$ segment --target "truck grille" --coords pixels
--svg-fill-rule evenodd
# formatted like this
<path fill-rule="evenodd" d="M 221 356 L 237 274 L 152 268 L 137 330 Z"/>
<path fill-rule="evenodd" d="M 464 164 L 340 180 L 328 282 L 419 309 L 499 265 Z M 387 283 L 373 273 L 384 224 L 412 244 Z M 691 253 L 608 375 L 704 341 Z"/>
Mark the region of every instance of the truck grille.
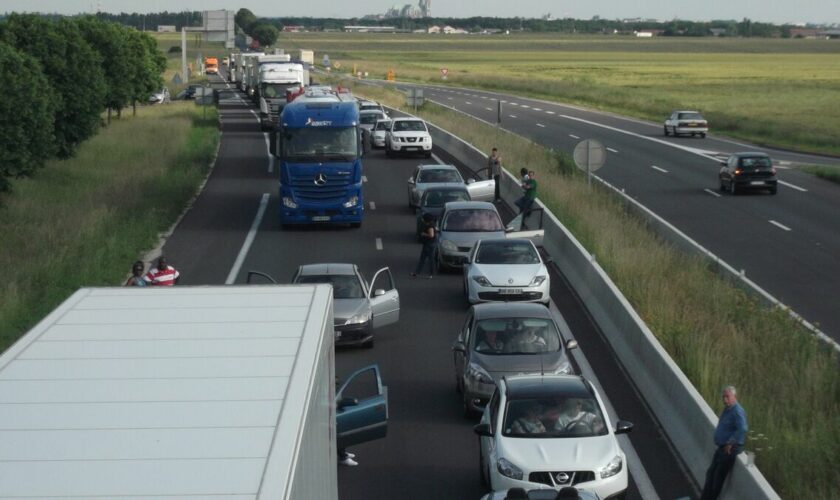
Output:
<path fill-rule="evenodd" d="M 320 172 L 315 168 L 309 173 L 297 174 L 291 175 L 291 188 L 295 191 L 295 196 L 298 201 L 323 203 L 324 204 L 341 202 L 345 197 L 348 188 L 351 184 L 351 178 L 349 173 L 343 174 Z M 315 184 L 315 179 L 318 174 L 323 174 L 327 181 L 321 185 Z"/>
<path fill-rule="evenodd" d="M 496 292 L 479 292 L 478 296 L 480 300 L 497 301 L 509 301 L 507 302 L 523 301 L 538 300 L 542 298 L 542 292 L 525 292 L 521 294 L 503 294 Z"/>

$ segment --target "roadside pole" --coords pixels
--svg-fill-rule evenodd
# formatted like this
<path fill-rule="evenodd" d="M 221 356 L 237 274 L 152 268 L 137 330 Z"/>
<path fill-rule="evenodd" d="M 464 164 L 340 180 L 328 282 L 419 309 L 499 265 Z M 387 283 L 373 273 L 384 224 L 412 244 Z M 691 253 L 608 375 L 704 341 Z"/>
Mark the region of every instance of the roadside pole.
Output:
<path fill-rule="evenodd" d="M 182 55 L 181 59 L 182 65 L 181 63 L 182 69 L 181 73 L 183 76 L 183 81 L 185 84 L 189 82 L 189 76 L 187 70 L 187 53 L 186 32 L 186 28 L 182 26 L 181 35 L 181 51 Z"/>

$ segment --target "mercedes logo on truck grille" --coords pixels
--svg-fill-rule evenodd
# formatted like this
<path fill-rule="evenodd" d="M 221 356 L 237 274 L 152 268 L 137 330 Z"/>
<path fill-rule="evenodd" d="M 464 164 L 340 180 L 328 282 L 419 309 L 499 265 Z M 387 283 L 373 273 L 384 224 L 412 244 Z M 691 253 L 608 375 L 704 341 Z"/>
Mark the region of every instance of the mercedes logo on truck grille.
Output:
<path fill-rule="evenodd" d="M 326 175 L 322 173 L 318 173 L 315 177 L 314 180 L 314 184 L 318 186 L 322 186 L 326 184 L 327 180 Z"/>

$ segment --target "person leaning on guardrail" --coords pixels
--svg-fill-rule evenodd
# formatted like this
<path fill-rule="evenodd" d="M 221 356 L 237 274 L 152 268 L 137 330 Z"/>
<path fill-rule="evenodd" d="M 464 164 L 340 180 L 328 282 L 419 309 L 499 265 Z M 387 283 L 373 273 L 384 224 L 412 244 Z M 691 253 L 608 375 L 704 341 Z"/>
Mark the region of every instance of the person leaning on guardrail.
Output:
<path fill-rule="evenodd" d="M 728 386 L 723 389 L 722 398 L 725 406 L 720 418 L 714 434 L 714 441 L 716 448 L 711 464 L 707 470 L 705 483 L 700 500 L 714 500 L 719 496 L 725 481 L 735 462 L 737 455 L 743 451 L 748 427 L 745 411 L 737 401 L 736 387 Z"/>
<path fill-rule="evenodd" d="M 524 195 L 514 203 L 520 208 L 520 213 L 525 215 L 523 217 L 527 216 L 527 213 L 531 208 L 537 195 L 537 186 L 538 184 L 536 179 L 535 172 L 532 170 L 527 173 L 527 180 L 524 181 L 522 186 L 525 191 Z"/>

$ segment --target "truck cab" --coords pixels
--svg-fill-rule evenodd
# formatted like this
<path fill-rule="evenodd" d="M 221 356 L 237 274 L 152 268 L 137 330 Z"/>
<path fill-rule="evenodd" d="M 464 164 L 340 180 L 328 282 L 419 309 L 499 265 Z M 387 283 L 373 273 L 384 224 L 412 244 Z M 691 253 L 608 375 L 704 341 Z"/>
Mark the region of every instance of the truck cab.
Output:
<path fill-rule="evenodd" d="M 256 90 L 254 97 L 260 108 L 260 120 L 262 130 L 271 130 L 278 121 L 279 116 L 286 104 L 287 91 L 299 89 L 309 83 L 308 73 L 300 63 L 294 63 L 289 60 L 289 55 L 283 56 L 263 56 L 259 58 L 259 75 Z"/>
<path fill-rule="evenodd" d="M 352 227 L 361 227 L 364 213 L 364 201 L 362 197 L 362 158 L 366 151 L 359 123 L 359 109 L 349 92 L 308 90 L 285 106 L 269 142 L 271 154 L 280 159 L 280 222 L 282 226 L 297 224 L 348 224 Z"/>
<path fill-rule="evenodd" d="M 218 74 L 218 59 L 214 57 L 206 57 L 204 63 L 205 69 L 205 73 L 209 75 L 210 74 Z"/>

